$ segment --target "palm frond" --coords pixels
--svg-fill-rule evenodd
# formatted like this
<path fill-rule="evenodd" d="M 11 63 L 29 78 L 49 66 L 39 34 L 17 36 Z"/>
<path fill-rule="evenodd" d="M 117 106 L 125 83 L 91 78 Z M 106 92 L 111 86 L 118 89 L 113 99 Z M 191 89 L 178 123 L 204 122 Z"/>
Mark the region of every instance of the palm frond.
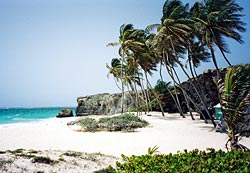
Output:
<path fill-rule="evenodd" d="M 225 81 L 221 80 L 218 81 L 218 91 L 220 99 L 220 103 L 222 107 L 223 116 L 226 123 L 229 129 L 229 135 L 232 139 L 237 141 L 235 137 L 236 134 L 240 134 L 247 129 L 250 130 L 250 75 L 249 77 L 250 71 L 250 65 L 241 65 L 229 68 L 227 72 L 225 77 Z"/>

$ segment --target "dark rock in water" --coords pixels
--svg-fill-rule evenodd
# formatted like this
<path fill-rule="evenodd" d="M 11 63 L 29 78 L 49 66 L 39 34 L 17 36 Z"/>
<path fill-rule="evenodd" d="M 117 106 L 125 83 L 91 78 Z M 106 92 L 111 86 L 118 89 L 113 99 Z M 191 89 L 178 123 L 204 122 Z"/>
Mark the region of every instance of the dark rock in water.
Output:
<path fill-rule="evenodd" d="M 71 109 L 62 109 L 58 114 L 56 117 L 59 118 L 69 117 L 73 117 L 73 113 Z"/>

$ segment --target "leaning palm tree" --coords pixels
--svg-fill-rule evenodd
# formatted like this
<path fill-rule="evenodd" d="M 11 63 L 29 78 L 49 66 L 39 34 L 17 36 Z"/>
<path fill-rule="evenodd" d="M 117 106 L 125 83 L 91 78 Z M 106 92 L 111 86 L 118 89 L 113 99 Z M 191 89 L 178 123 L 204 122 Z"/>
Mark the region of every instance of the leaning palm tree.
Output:
<path fill-rule="evenodd" d="M 155 53 L 156 51 L 157 56 L 161 58 L 161 62 L 163 62 L 170 77 L 175 81 L 174 76 L 178 78 L 175 72 L 175 65 L 179 63 L 179 59 L 185 52 L 185 45 L 188 39 L 188 35 L 191 30 L 191 28 L 187 25 L 187 21 L 185 19 L 187 12 L 187 5 L 183 6 L 181 0 L 168 0 L 164 3 L 163 10 L 163 15 L 161 20 L 161 24 L 158 28 L 158 33 L 155 37 L 156 43 Z M 180 109 L 180 115 L 184 117 L 184 115 Z M 174 87 L 176 87 L 177 83 L 173 81 Z M 177 103 L 180 105 L 178 101 L 178 96 L 176 96 Z"/>
<path fill-rule="evenodd" d="M 152 51 L 151 51 L 147 45 L 147 41 L 148 37 L 147 33 L 143 30 L 137 29 L 136 28 L 132 34 L 131 32 L 130 39 L 126 43 L 128 49 L 130 53 L 132 53 L 133 60 L 132 63 L 134 67 L 137 71 L 143 71 L 146 83 L 147 90 L 145 91 L 143 88 L 144 84 L 143 83 L 144 79 L 139 77 L 139 78 L 141 82 L 140 86 L 142 87 L 142 92 L 144 96 L 146 102 L 147 112 L 149 109 L 149 104 L 150 100 L 148 92 L 148 91 L 153 88 L 149 81 L 148 76 L 148 75 L 152 75 L 152 71 L 156 71 L 157 58 L 156 60 L 155 55 Z M 164 111 L 157 94 L 152 90 L 161 110 L 163 117 L 164 115 Z"/>
<path fill-rule="evenodd" d="M 131 33 L 134 31 L 133 25 L 131 24 L 122 24 L 120 28 L 120 32 L 119 41 L 117 42 L 108 43 L 107 46 L 115 46 L 120 45 L 119 52 L 120 57 L 121 55 L 121 74 L 123 74 L 123 65 L 125 61 L 125 57 L 127 49 L 127 44 L 126 44 L 130 38 Z M 123 114 L 124 110 L 124 104 L 123 106 L 124 96 L 124 83 L 122 80 L 121 85 L 122 94 L 121 103 L 121 114 Z M 123 76 L 120 78 L 123 79 Z"/>
<path fill-rule="evenodd" d="M 122 81 L 121 74 L 121 63 L 120 59 L 114 58 L 111 60 L 111 64 L 110 67 L 107 63 L 106 66 L 107 70 L 108 68 L 108 72 L 107 77 L 109 77 L 109 74 L 112 74 L 115 81 L 116 86 L 121 90 L 120 86 L 118 84 L 119 81 Z"/>
<path fill-rule="evenodd" d="M 174 82 L 174 85 L 177 85 L 181 90 L 183 94 L 187 105 L 190 111 L 191 110 L 190 105 L 191 99 L 188 94 L 180 85 L 180 81 L 174 65 L 178 65 L 178 66 L 188 78 L 190 82 L 198 96 L 201 103 L 215 126 L 216 125 L 211 117 L 207 108 L 198 91 L 194 85 L 189 75 L 181 62 L 180 58 L 184 55 L 189 42 L 189 37 L 192 29 L 187 18 L 188 10 L 188 4 L 182 5 L 181 0 L 167 0 L 163 7 L 163 15 L 161 25 L 158 30 L 158 33 L 156 37 L 157 41 L 157 46 L 156 50 L 158 54 L 158 56 L 162 57 L 164 63 L 168 73 Z"/>
<path fill-rule="evenodd" d="M 227 144 L 226 142 L 226 147 L 230 146 L 231 149 L 247 149 L 246 147 L 238 143 L 242 135 L 247 132 L 250 133 L 250 75 L 249 77 L 250 71 L 250 65 L 240 65 L 234 67 L 228 68 L 228 70 L 225 77 L 225 81 L 221 79 L 218 82 L 218 87 L 220 102 L 224 119 L 226 123 L 228 131 L 228 136 L 229 138 Z"/>
<path fill-rule="evenodd" d="M 192 23 L 193 21 L 194 30 L 198 39 L 204 44 L 206 44 L 210 51 L 211 52 L 212 60 L 218 73 L 218 77 L 221 78 L 219 69 L 215 55 L 215 45 L 218 47 L 227 63 L 231 66 L 231 64 L 227 58 L 226 59 L 225 53 L 230 53 L 226 43 L 224 39 L 226 37 L 231 38 L 239 42 L 239 43 L 243 43 L 242 36 L 237 32 L 244 32 L 245 28 L 244 27 L 245 23 L 241 21 L 240 17 L 244 16 L 240 12 L 244 9 L 238 5 L 234 0 L 204 0 L 201 2 L 196 2 L 190 10 L 190 16 Z"/>

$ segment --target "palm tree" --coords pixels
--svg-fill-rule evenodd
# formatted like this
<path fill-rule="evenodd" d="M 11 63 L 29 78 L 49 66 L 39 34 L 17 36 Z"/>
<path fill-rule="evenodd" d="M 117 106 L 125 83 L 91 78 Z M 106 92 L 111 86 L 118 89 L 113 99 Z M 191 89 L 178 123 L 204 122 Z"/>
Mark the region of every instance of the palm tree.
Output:
<path fill-rule="evenodd" d="M 220 75 L 219 69 L 215 55 L 215 45 L 218 47 L 227 63 L 231 66 L 231 64 L 227 58 L 226 59 L 225 53 L 229 53 L 226 42 L 225 43 L 224 37 L 228 37 L 233 39 L 239 42 L 239 43 L 243 43 L 241 36 L 237 31 L 241 32 L 245 32 L 244 23 L 240 19 L 243 15 L 239 13 L 244 9 L 232 0 L 204 0 L 201 2 L 196 2 L 190 10 L 191 19 L 194 23 L 194 27 L 196 32 L 196 35 L 200 41 L 204 44 L 206 44 L 209 49 L 211 53 L 213 62 L 218 73 L 218 77 L 222 77 Z"/>
<path fill-rule="evenodd" d="M 196 71 L 196 67 L 197 68 L 200 66 L 201 62 L 209 62 L 211 57 L 210 53 L 207 52 L 207 50 L 204 45 L 201 44 L 201 42 L 192 40 L 189 42 L 188 49 L 188 55 L 186 63 L 186 67 L 188 64 L 190 72 L 194 80 L 197 76 L 198 76 Z"/>
<path fill-rule="evenodd" d="M 157 59 L 155 58 L 155 54 L 151 51 L 147 45 L 147 39 L 151 36 L 148 36 L 146 32 L 144 30 L 136 29 L 132 32 L 130 36 L 130 40 L 127 41 L 126 44 L 129 51 L 129 54 L 131 54 L 133 59 L 130 63 L 136 71 L 143 71 L 147 86 L 147 90 L 144 92 L 143 86 L 144 84 L 143 83 L 144 79 L 139 77 L 138 79 L 141 79 L 140 85 L 142 88 L 142 92 L 144 95 L 146 103 L 147 108 L 147 112 L 149 110 L 148 105 L 149 107 L 149 95 L 148 93 L 149 89 L 152 89 L 152 85 L 150 83 L 148 78 L 148 74 L 151 75 L 153 70 L 154 72 L 156 69 Z M 164 111 L 157 94 L 152 90 L 154 95 L 156 98 L 161 109 L 163 117 L 164 115 Z"/>
<path fill-rule="evenodd" d="M 155 37 L 157 43 L 156 44 L 156 52 L 157 56 L 161 58 L 161 62 L 163 62 L 166 68 L 169 75 L 172 79 L 174 81 L 174 69 L 175 65 L 179 63 L 179 57 L 182 57 L 182 54 L 184 54 L 186 41 L 188 38 L 187 36 L 191 29 L 187 24 L 187 22 L 185 19 L 186 14 L 187 10 L 187 5 L 183 6 L 180 0 L 167 0 L 164 5 L 163 8 L 163 16 L 161 20 L 161 24 L 158 28 L 158 33 Z M 178 96 L 176 96 L 176 99 L 179 105 L 181 104 L 178 101 Z M 180 109 L 180 113 L 184 118 L 184 116 L 181 110 Z M 176 84 L 176 82 L 174 82 L 174 87 Z"/>
<path fill-rule="evenodd" d="M 120 80 L 122 81 L 121 74 L 121 63 L 120 59 L 114 58 L 111 60 L 111 65 L 110 67 L 107 63 L 106 66 L 109 72 L 108 73 L 107 77 L 109 77 L 109 74 L 112 74 L 114 78 L 116 86 L 121 90 L 121 89 L 118 84 L 119 79 Z"/>
<path fill-rule="evenodd" d="M 250 132 L 250 78 L 249 73 L 250 75 L 250 65 L 242 65 L 229 68 L 225 77 L 225 80 L 220 79 L 218 82 L 218 87 L 220 102 L 224 119 L 227 125 L 229 138 L 226 144 L 227 149 L 229 143 L 231 149 L 237 149 L 239 148 L 244 149 L 248 149 L 239 143 L 241 136 L 248 131 L 249 134 Z"/>
<path fill-rule="evenodd" d="M 182 91 L 188 107 L 189 109 L 189 101 L 194 103 L 188 95 L 186 91 L 179 85 L 180 81 L 177 73 L 176 73 L 174 65 L 178 65 L 185 75 L 186 75 L 190 82 L 206 112 L 210 118 L 214 126 L 216 125 L 211 116 L 204 101 L 201 96 L 186 70 L 180 60 L 180 58 L 184 55 L 190 41 L 191 40 L 190 35 L 192 31 L 190 24 L 190 20 L 188 20 L 188 4 L 182 5 L 181 0 L 167 0 L 163 7 L 163 15 L 161 25 L 158 30 L 158 35 L 156 36 L 157 42 L 157 46 L 158 52 L 162 58 L 166 68 L 175 85 L 177 85 Z M 201 112 L 204 118 L 203 113 Z"/>
<path fill-rule="evenodd" d="M 108 43 L 107 46 L 115 46 L 120 45 L 119 52 L 120 57 L 121 55 L 121 74 L 123 74 L 123 65 L 125 60 L 125 56 L 127 49 L 127 44 L 126 44 L 129 40 L 130 36 L 134 29 L 132 24 L 123 24 L 122 26 L 121 24 L 120 31 L 119 42 L 116 42 Z M 122 81 L 121 88 L 122 92 L 121 105 L 121 114 L 123 114 L 124 110 L 124 104 L 123 106 L 124 96 L 124 87 L 123 76 L 121 77 Z"/>

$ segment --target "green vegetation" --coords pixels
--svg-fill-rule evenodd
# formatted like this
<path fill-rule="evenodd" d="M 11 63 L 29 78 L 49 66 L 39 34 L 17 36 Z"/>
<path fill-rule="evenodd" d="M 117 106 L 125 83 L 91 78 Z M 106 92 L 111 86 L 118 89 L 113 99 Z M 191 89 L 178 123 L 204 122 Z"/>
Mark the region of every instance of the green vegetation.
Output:
<path fill-rule="evenodd" d="M 15 155 L 15 154 L 19 154 L 23 153 L 24 149 L 17 149 L 15 150 L 7 150 L 7 152 L 8 152 Z"/>
<path fill-rule="evenodd" d="M 97 121 L 93 118 L 91 118 L 87 117 L 76 121 L 76 124 L 80 125 L 83 129 L 83 131 L 88 131 L 93 132 L 97 130 L 98 126 L 98 125 Z"/>
<path fill-rule="evenodd" d="M 70 151 L 66 151 L 68 152 L 63 153 L 63 155 L 73 157 L 79 157 L 83 154 L 80 152 Z"/>
<path fill-rule="evenodd" d="M 93 132 L 98 131 L 132 131 L 137 128 L 141 128 L 147 126 L 148 124 L 147 122 L 136 116 L 132 114 L 123 114 L 123 115 L 112 117 L 110 117 L 100 118 L 98 121 L 93 118 L 89 118 L 89 117 L 77 120 L 75 123 L 76 124 L 80 125 L 83 129 L 83 131 L 89 131 Z"/>
<path fill-rule="evenodd" d="M 100 170 L 94 171 L 94 173 L 117 173 L 116 169 L 111 166 L 108 167 Z"/>
<path fill-rule="evenodd" d="M 49 165 L 54 164 L 59 162 L 54 160 L 53 160 L 48 157 L 40 156 L 36 156 L 34 157 L 33 157 L 31 162 L 34 163 L 38 163 L 51 164 Z"/>
<path fill-rule="evenodd" d="M 184 152 L 180 152 L 176 154 L 171 154 L 171 153 L 167 155 L 163 154 L 156 154 L 156 148 L 152 148 L 154 149 L 148 150 L 151 152 L 144 155 L 138 156 L 130 156 L 130 157 L 122 155 L 124 162 L 121 163 L 119 162 L 116 163 L 116 168 L 110 167 L 102 170 L 101 169 L 99 173 L 116 173 L 177 173 L 191 173 L 195 172 L 200 173 L 221 173 L 219 172 L 228 173 L 233 173 L 235 172 L 246 173 L 250 172 L 250 151 L 245 152 L 241 150 L 233 150 L 229 152 L 225 152 L 221 150 L 215 151 L 215 149 L 210 148 L 205 151 L 199 151 L 198 149 L 191 151 L 184 150 Z"/>
<path fill-rule="evenodd" d="M 228 143 L 231 149 L 246 149 L 248 148 L 238 143 L 240 139 L 242 135 L 249 134 L 250 132 L 250 119 L 249 114 L 250 114 L 249 110 L 250 100 L 250 65 L 240 65 L 238 66 L 228 68 L 228 70 L 224 80 L 218 80 L 218 86 L 220 101 L 224 119 L 227 125 L 228 133 L 229 138 Z M 229 149 L 228 145 L 225 146 Z"/>
<path fill-rule="evenodd" d="M 140 106 L 145 104 L 144 111 L 151 111 L 151 99 L 154 98 L 162 112 L 164 111 L 164 103 L 160 98 L 159 94 L 153 90 L 148 78 L 154 72 L 158 70 L 161 77 L 160 81 L 164 81 L 162 76 L 163 68 L 168 75 L 171 81 L 167 81 L 166 84 L 172 83 L 174 91 L 180 92 L 183 96 L 184 103 L 180 102 L 177 93 L 167 92 L 172 98 L 180 115 L 184 117 L 184 113 L 183 106 L 185 106 L 193 119 L 192 112 L 193 108 L 202 115 L 207 124 L 206 113 L 215 127 L 216 125 L 208 109 L 208 104 L 205 99 L 206 94 L 202 92 L 202 86 L 195 80 L 197 67 L 206 62 L 212 61 L 217 71 L 217 79 L 222 79 L 222 75 L 217 64 L 218 58 L 215 51 L 218 50 L 221 54 L 224 61 L 230 66 L 232 65 L 225 55 L 230 52 L 225 38 L 230 38 L 242 44 L 243 40 L 240 34 L 246 30 L 245 24 L 241 19 L 244 14 L 242 14 L 243 8 L 238 5 L 234 0 L 204 0 L 195 2 L 192 6 L 185 4 L 180 0 L 166 0 L 162 8 L 162 12 L 161 22 L 157 24 L 151 24 L 145 29 L 135 29 L 132 24 L 123 24 L 120 28 L 120 34 L 117 42 L 109 43 L 108 46 L 120 45 L 118 53 L 121 58 L 115 58 L 111 60 L 111 65 L 107 65 L 108 70 L 113 76 L 117 85 L 120 89 L 122 93 L 121 107 L 123 113 L 123 105 L 124 93 L 130 93 L 125 91 L 125 86 L 127 86 L 127 90 L 133 92 L 130 95 L 134 104 L 138 111 L 141 111 Z M 181 86 L 180 75 L 184 75 L 188 80 L 192 87 L 192 91 Z M 190 97 L 195 93 L 197 98 Z M 139 95 L 138 89 L 142 90 Z"/>

